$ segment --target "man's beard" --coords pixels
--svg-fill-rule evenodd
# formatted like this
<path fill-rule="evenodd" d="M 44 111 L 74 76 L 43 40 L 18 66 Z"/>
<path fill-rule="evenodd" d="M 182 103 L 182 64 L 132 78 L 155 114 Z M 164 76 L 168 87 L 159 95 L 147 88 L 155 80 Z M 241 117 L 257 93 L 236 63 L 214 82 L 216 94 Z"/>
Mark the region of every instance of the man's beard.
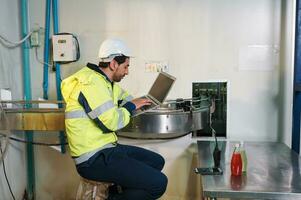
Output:
<path fill-rule="evenodd" d="M 113 81 L 116 82 L 120 82 L 122 80 L 123 76 L 113 76 Z"/>

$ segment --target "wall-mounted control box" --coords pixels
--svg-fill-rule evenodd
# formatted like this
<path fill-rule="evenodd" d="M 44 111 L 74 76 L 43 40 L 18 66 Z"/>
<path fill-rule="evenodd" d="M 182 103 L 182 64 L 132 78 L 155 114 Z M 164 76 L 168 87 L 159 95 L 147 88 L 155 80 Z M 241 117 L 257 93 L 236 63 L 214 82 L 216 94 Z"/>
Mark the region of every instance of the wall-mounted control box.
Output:
<path fill-rule="evenodd" d="M 209 119 L 206 124 L 202 130 L 198 130 L 192 134 L 195 136 L 201 136 L 212 137 L 212 127 L 216 133 L 216 136 L 222 137 L 226 137 L 227 135 L 226 131 L 227 127 L 227 102 L 228 102 L 227 98 L 228 82 L 226 81 L 217 81 L 213 82 L 210 81 L 206 82 L 192 82 L 192 96 L 196 103 L 200 102 L 200 104 L 193 105 L 202 107 L 202 104 L 208 100 L 211 102 L 210 111 L 208 114 L 207 119 Z M 211 120 L 211 125 L 209 124 Z"/>
<path fill-rule="evenodd" d="M 67 62 L 76 61 L 77 59 L 77 47 L 76 38 L 71 34 L 61 34 L 57 35 L 53 35 L 52 37 L 53 53 L 53 61 L 58 62 Z"/>

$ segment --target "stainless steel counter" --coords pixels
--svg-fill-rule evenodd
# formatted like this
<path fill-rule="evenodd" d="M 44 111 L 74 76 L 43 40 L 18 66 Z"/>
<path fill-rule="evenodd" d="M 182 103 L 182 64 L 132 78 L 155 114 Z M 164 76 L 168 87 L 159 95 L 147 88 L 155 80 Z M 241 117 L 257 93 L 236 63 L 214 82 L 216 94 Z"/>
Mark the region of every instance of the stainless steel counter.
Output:
<path fill-rule="evenodd" d="M 301 160 L 299 156 L 284 144 L 271 142 L 246 142 L 245 145 L 248 161 L 247 171 L 246 175 L 236 177 L 231 175 L 230 165 L 233 148 L 235 143 L 223 141 L 219 142 L 219 146 L 222 151 L 221 166 L 223 170 L 223 175 L 211 175 L 201 176 L 202 182 L 203 196 L 211 198 L 216 198 L 220 197 L 227 198 L 235 198 L 240 199 L 244 198 L 265 199 L 279 199 L 284 200 L 297 199 L 301 199 L 301 171 L 300 166 Z M 214 147 L 214 142 L 210 141 L 198 141 L 199 167 L 213 167 L 213 161 L 212 154 Z"/>

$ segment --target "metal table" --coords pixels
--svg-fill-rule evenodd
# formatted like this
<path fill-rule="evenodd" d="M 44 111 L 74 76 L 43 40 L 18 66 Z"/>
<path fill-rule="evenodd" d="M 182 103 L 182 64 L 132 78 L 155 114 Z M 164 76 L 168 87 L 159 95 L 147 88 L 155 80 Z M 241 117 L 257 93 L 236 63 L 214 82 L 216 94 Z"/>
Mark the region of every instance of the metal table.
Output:
<path fill-rule="evenodd" d="M 244 198 L 249 199 L 279 199 L 284 200 L 297 199 L 301 199 L 301 173 L 300 164 L 301 160 L 298 154 L 294 152 L 284 144 L 275 142 L 246 142 L 245 145 L 248 161 L 247 171 L 246 175 L 236 177 L 231 175 L 230 164 L 233 149 L 235 142 L 222 141 L 218 143 L 222 152 L 221 161 L 221 167 L 223 170 L 223 175 L 207 175 L 201 176 L 202 181 L 203 196 L 210 199 L 221 198 L 235 198 L 240 199 Z M 213 141 L 198 141 L 199 167 L 213 167 L 213 162 L 212 153 L 215 145 Z"/>

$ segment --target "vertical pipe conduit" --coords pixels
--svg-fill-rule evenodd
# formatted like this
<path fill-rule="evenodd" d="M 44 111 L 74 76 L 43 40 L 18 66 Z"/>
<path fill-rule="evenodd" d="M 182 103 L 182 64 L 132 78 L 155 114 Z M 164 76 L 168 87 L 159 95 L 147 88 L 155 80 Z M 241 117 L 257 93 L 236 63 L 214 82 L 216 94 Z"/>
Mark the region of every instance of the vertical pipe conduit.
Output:
<path fill-rule="evenodd" d="M 30 142 L 26 144 L 27 162 L 27 189 L 28 199 L 30 200 L 34 199 L 35 194 L 35 183 L 34 162 L 34 151 L 33 146 L 31 142 L 33 141 L 33 131 L 25 131 L 26 139 Z M 30 46 L 28 38 L 22 45 L 22 51 L 23 73 L 23 81 L 24 97 L 25 101 L 29 101 L 32 99 L 31 90 L 31 86 L 30 65 L 29 54 Z M 22 26 L 21 24 L 22 33 L 22 37 L 25 37 L 28 33 L 28 0 L 21 0 L 21 18 Z M 31 106 L 28 104 L 26 104 L 26 108 L 28 108 Z"/>
<path fill-rule="evenodd" d="M 59 63 L 55 63 L 56 75 L 56 85 L 57 99 L 58 101 L 62 101 L 62 96 L 60 87 L 61 83 L 60 65 Z M 58 34 L 59 32 L 59 28 L 58 11 L 58 2 L 57 0 L 53 0 L 53 20 L 54 30 L 54 34 Z M 61 152 L 64 153 L 66 152 L 66 149 L 64 144 L 66 143 L 65 138 L 64 132 L 62 131 L 60 131 L 60 143 L 62 144 L 61 147 Z M 59 108 L 62 108 L 62 104 L 59 104 Z"/>
<path fill-rule="evenodd" d="M 49 50 L 50 50 L 49 46 L 50 24 L 51 4 L 51 0 L 47 0 L 46 3 L 46 8 L 45 25 L 45 29 L 44 48 L 44 58 L 43 77 L 43 98 L 47 100 L 48 98 L 48 76 L 49 68 L 47 64 L 49 61 Z"/>
<path fill-rule="evenodd" d="M 292 134 L 292 149 L 299 154 L 300 152 L 300 124 L 301 102 L 301 5 L 299 0 L 297 0 L 296 9 L 296 24 L 295 45 L 295 51 L 294 72 L 294 87 L 293 108 L 293 115 Z"/>

